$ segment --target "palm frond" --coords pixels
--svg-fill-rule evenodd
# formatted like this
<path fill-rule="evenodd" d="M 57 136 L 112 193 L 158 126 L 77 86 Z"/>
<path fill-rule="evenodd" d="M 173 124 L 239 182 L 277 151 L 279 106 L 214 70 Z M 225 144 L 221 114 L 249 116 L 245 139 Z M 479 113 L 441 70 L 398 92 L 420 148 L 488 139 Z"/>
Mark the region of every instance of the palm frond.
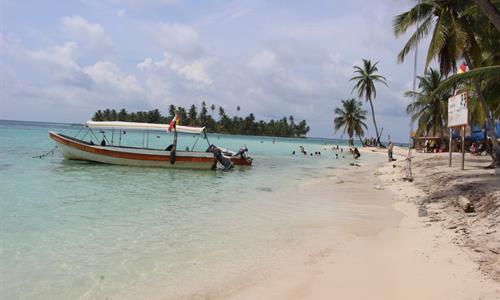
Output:
<path fill-rule="evenodd" d="M 461 84 L 464 84 L 471 80 L 476 80 L 481 81 L 486 79 L 490 79 L 497 78 L 498 82 L 500 82 L 500 65 L 496 65 L 494 66 L 490 66 L 478 68 L 469 71 L 464 73 L 452 75 L 442 82 L 439 86 L 431 95 L 433 97 L 440 94 L 449 93 L 457 86 Z"/>

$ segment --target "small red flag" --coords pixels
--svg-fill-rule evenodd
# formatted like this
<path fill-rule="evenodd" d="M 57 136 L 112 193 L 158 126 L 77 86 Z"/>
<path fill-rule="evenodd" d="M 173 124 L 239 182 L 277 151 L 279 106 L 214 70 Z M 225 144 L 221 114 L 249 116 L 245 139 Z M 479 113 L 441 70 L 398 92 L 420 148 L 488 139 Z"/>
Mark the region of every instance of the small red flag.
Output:
<path fill-rule="evenodd" d="M 467 67 L 465 63 L 465 62 L 461 64 L 457 73 L 463 73 L 467 71 Z"/>
<path fill-rule="evenodd" d="M 174 127 L 178 122 L 178 114 L 176 113 L 174 117 L 171 121 L 168 128 L 168 131 L 171 132 Z"/>

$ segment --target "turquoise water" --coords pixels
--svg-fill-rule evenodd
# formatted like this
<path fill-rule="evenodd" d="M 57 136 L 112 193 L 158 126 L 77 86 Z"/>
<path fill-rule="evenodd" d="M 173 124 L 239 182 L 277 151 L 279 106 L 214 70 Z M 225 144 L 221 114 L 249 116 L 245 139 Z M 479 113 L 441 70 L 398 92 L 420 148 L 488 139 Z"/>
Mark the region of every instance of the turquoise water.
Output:
<path fill-rule="evenodd" d="M 31 158 L 53 148 L 54 144 L 48 137 L 49 129 L 74 136 L 81 127 L 73 125 L 6 121 L 0 121 L 0 262 L 1 275 L 0 294 L 4 299 L 116 299 L 166 296 L 176 298 L 202 294 L 241 279 L 258 269 L 268 260 L 281 255 L 282 251 L 299 240 L 303 232 L 298 229 L 331 218 L 336 211 L 335 202 L 311 203 L 304 199 L 285 196 L 290 187 L 323 176 L 323 171 L 351 163 L 351 157 L 336 160 L 333 151 L 324 149 L 339 142 L 325 139 L 284 139 L 242 136 L 209 135 L 210 142 L 234 150 L 245 144 L 249 149 L 249 154 L 255 159 L 253 167 L 241 167 L 228 171 L 203 171 L 115 166 L 64 160 L 59 152 L 41 159 Z M 150 135 L 150 146 L 165 147 L 168 143 L 167 137 Z M 293 150 L 298 151 L 301 144 L 310 152 L 321 151 L 322 156 L 289 155 Z M 142 136 L 127 133 L 122 143 L 142 142 Z M 191 136 L 184 136 L 187 145 L 195 139 Z"/>

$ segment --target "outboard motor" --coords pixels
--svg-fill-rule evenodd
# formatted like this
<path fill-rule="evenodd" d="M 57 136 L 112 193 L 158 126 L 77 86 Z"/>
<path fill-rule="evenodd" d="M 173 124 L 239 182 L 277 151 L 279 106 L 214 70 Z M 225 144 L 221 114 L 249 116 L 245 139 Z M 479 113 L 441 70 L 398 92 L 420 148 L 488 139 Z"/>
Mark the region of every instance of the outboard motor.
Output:
<path fill-rule="evenodd" d="M 248 148 L 245 146 L 243 147 L 241 147 L 237 153 L 234 155 L 236 156 L 240 155 L 243 159 L 247 158 L 246 152 L 248 152 Z"/>
<path fill-rule="evenodd" d="M 218 163 L 220 163 L 227 171 L 227 169 L 231 169 L 233 166 L 233 164 L 230 159 L 223 155 L 222 151 L 216 146 L 212 144 L 208 147 L 207 152 L 212 152 Z"/>

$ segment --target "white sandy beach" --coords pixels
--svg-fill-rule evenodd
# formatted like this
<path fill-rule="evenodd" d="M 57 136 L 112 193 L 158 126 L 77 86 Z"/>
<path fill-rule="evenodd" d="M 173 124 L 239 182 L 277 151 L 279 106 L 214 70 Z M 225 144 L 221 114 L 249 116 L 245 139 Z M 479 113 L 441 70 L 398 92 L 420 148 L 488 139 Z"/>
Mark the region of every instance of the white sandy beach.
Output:
<path fill-rule="evenodd" d="M 458 175 L 456 180 L 473 184 L 471 177 L 497 181 L 486 193 L 480 183 L 475 184 L 480 188 L 474 192 L 498 204 L 500 190 L 498 177 L 493 177 L 493 170 L 478 169 L 478 165 L 484 165 L 489 159 L 468 158 L 465 171 L 459 171 L 459 158 L 455 155 L 453 169 L 448 168 L 446 154 L 414 154 L 415 183 L 408 183 L 401 180 L 405 164 L 404 159 L 405 151 L 396 149 L 397 162 L 387 163 L 385 151 L 380 154 L 380 159 L 372 165 L 363 164 L 360 168 L 353 167 L 342 173 L 342 179 L 334 175 L 316 183 L 315 188 L 330 191 L 332 185 L 339 194 L 354 195 L 354 199 L 366 213 L 366 220 L 355 219 L 344 221 L 343 233 L 336 236 L 325 236 L 316 244 L 309 244 L 302 261 L 294 261 L 258 282 L 216 297 L 235 299 L 500 299 L 499 266 L 500 232 L 498 210 L 485 219 L 483 206 L 475 214 L 466 215 L 453 204 L 454 193 L 446 193 L 438 197 L 439 201 L 432 201 L 437 193 L 453 186 L 457 182 L 444 180 L 446 174 Z M 428 217 L 418 217 L 418 207 L 422 202 L 427 203 Z"/>

